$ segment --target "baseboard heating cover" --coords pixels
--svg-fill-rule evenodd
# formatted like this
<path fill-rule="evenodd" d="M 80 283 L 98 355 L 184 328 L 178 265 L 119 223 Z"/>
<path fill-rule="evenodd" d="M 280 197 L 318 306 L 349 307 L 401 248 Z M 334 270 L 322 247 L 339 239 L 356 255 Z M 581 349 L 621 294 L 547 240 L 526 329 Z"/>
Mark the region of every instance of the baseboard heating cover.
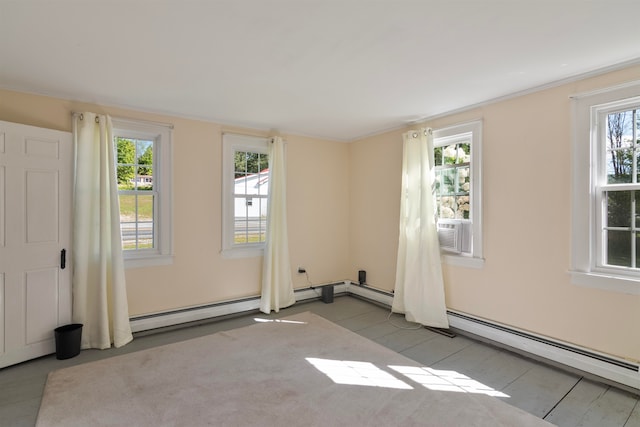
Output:
<path fill-rule="evenodd" d="M 626 385 L 640 391 L 640 369 L 639 365 L 595 351 L 516 329 L 466 315 L 452 311 L 448 311 L 448 316 L 451 327 L 485 338 L 503 345 L 565 365 L 614 382 Z"/>
<path fill-rule="evenodd" d="M 251 311 L 259 310 L 260 296 L 251 297 L 216 303 L 202 306 L 190 307 L 182 309 L 133 317 L 131 323 L 132 332 L 139 332 L 209 319 Z M 320 298 L 321 286 L 334 285 L 334 296 L 346 293 L 346 285 L 343 281 L 338 283 L 316 286 L 313 288 L 307 288 L 295 290 L 294 294 L 297 302 Z"/>
<path fill-rule="evenodd" d="M 640 365 L 624 360 L 549 338 L 458 312 L 449 310 L 448 315 L 450 326 L 455 329 L 487 339 L 501 345 L 552 361 L 635 389 L 640 390 Z M 136 332 L 239 313 L 259 310 L 259 296 L 163 313 L 131 318 L 132 331 Z M 393 299 L 392 293 L 367 286 L 362 286 L 354 282 L 346 281 L 333 284 L 335 295 L 345 294 L 360 297 L 390 307 Z M 318 286 L 313 289 L 307 288 L 295 291 L 296 301 L 301 301 L 320 298 L 320 291 Z"/>

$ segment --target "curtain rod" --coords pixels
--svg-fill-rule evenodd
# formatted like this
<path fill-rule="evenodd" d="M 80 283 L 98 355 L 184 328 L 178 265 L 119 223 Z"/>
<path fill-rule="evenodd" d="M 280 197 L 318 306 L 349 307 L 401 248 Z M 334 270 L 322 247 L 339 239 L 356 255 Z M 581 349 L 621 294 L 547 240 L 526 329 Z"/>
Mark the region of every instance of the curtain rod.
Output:
<path fill-rule="evenodd" d="M 124 118 L 120 117 L 111 116 L 112 120 L 120 122 L 128 123 L 133 124 L 143 124 L 159 126 L 166 127 L 170 129 L 174 129 L 174 125 L 170 123 L 159 122 L 139 119 Z M 71 114 L 74 118 L 75 117 L 79 116 L 80 120 L 83 120 L 83 112 L 78 112 L 72 111 Z M 99 123 L 98 115 L 96 115 L 96 122 Z"/>

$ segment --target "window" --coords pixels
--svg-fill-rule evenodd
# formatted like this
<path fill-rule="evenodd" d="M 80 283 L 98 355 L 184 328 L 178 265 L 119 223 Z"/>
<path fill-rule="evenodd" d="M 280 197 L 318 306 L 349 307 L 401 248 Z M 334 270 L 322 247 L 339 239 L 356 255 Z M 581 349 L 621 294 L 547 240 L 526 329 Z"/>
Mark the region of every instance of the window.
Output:
<path fill-rule="evenodd" d="M 222 241 L 223 255 L 229 257 L 239 257 L 258 256 L 262 255 L 266 235 L 269 181 L 268 158 L 268 138 L 253 137 L 231 134 L 223 134 L 223 220 Z"/>
<path fill-rule="evenodd" d="M 483 266 L 482 251 L 481 220 L 481 135 L 482 129 L 481 122 L 477 121 L 436 130 L 434 130 L 434 161 L 436 177 L 435 192 L 438 221 L 438 234 L 445 261 L 454 264 L 472 267 L 479 267 Z"/>
<path fill-rule="evenodd" d="M 631 293 L 640 293 L 640 83 L 636 82 L 618 87 L 574 97 L 573 183 L 572 238 L 572 279 L 574 283 Z"/>
<path fill-rule="evenodd" d="M 120 219 L 124 257 L 126 266 L 131 267 L 164 264 L 170 263 L 172 254 L 171 195 L 171 127 L 167 125 L 118 119 L 113 119 L 114 141 L 117 158 L 117 174 L 120 209 Z"/>

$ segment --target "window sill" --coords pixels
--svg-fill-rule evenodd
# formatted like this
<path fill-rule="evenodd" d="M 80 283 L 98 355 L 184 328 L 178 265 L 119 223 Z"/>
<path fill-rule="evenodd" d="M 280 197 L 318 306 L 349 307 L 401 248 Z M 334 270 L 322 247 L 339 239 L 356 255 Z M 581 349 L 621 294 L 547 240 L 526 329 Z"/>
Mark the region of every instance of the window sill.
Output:
<path fill-rule="evenodd" d="M 570 271 L 571 281 L 575 285 L 621 293 L 636 295 L 640 295 L 640 278 L 637 279 L 628 277 L 618 276 L 610 274 L 578 271 Z"/>
<path fill-rule="evenodd" d="M 484 267 L 485 259 L 476 257 L 469 256 L 448 254 L 442 254 L 442 259 L 445 264 L 462 267 L 481 269 Z"/>
<path fill-rule="evenodd" d="M 125 269 L 148 267 L 156 266 L 167 265 L 173 264 L 173 255 L 161 255 L 155 254 L 153 255 L 142 255 L 126 257 L 125 255 L 124 262 Z"/>

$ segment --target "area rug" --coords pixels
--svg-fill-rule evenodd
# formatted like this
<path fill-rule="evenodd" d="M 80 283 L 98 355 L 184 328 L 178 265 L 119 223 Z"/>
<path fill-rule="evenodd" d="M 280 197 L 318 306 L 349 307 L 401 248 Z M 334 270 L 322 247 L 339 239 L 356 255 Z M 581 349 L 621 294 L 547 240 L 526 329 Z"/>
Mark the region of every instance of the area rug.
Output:
<path fill-rule="evenodd" d="M 308 312 L 277 320 L 257 319 L 255 325 L 54 371 L 49 374 L 37 420 L 37 426 L 315 426 L 541 426 L 550 424 L 494 397 L 500 393 L 455 372 L 430 369 L 316 315 Z"/>

